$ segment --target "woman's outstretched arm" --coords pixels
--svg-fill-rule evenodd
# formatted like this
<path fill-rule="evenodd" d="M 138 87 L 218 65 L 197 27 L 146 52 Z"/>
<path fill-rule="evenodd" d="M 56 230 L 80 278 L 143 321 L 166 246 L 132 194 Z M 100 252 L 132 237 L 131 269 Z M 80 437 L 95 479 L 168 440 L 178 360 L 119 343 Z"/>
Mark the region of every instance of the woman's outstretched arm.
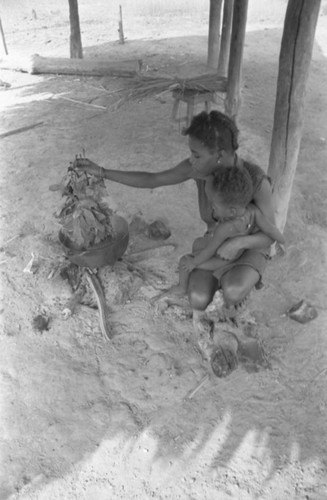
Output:
<path fill-rule="evenodd" d="M 191 166 L 188 159 L 184 160 L 174 167 L 170 169 L 159 172 L 133 171 L 118 170 L 106 169 L 87 159 L 82 158 L 76 160 L 75 164 L 78 169 L 92 175 L 98 176 L 111 181 L 137 188 L 149 188 L 151 189 L 163 186 L 172 185 L 184 182 L 191 178 Z"/>

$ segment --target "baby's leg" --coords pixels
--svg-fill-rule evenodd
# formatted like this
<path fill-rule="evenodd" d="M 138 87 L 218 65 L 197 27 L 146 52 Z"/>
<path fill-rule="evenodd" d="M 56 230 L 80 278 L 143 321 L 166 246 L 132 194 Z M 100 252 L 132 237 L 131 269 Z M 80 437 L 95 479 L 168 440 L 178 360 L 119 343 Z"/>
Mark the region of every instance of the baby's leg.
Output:
<path fill-rule="evenodd" d="M 183 255 L 185 256 L 182 256 L 179 262 L 179 281 L 178 285 L 174 285 L 165 292 L 178 297 L 180 297 L 185 296 L 187 292 L 189 280 L 190 272 L 186 270 L 185 269 L 184 262 L 189 256 L 187 255 Z"/>
<path fill-rule="evenodd" d="M 221 258 L 217 256 L 218 257 L 213 257 L 205 262 L 196 267 L 199 269 L 210 271 L 215 271 L 222 268 L 222 267 L 227 266 L 225 265 L 229 263 L 232 262 Z"/>
<path fill-rule="evenodd" d="M 180 259 L 179 266 L 179 283 L 177 287 L 184 296 L 187 292 L 188 285 L 190 273 L 189 271 L 185 270 L 185 268 L 183 265 L 184 259 L 188 256 L 184 256 Z"/>
<path fill-rule="evenodd" d="M 165 290 L 158 295 L 153 298 L 152 301 L 156 301 L 163 297 L 184 297 L 187 292 L 190 273 L 184 269 L 183 260 L 188 256 L 182 256 L 179 262 L 179 283 Z"/>
<path fill-rule="evenodd" d="M 210 237 L 207 233 L 205 236 L 197 238 L 193 243 L 192 248 L 192 255 L 194 255 L 197 253 L 198 253 L 207 247 L 209 240 L 210 242 L 211 235 Z"/>

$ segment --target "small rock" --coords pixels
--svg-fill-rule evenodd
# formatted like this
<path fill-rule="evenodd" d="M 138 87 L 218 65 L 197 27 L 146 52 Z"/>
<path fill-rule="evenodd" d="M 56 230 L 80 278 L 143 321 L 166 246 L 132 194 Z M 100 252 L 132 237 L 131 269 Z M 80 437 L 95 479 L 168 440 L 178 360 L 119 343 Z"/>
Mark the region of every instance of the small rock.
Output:
<path fill-rule="evenodd" d="M 38 330 L 38 331 L 42 332 L 46 330 L 47 332 L 49 323 L 49 318 L 45 315 L 40 314 L 33 318 L 33 325 L 34 329 Z"/>
<path fill-rule="evenodd" d="M 157 220 L 156 220 L 148 226 L 148 234 L 149 238 L 157 240 L 163 240 L 167 239 L 171 236 L 171 232 L 167 227 L 163 221 Z"/>
<path fill-rule="evenodd" d="M 287 313 L 287 314 L 290 318 L 295 320 L 303 324 L 304 324 L 314 319 L 318 316 L 318 314 L 315 308 L 311 305 L 307 303 L 303 300 L 302 300 L 296 304 L 289 309 Z"/>

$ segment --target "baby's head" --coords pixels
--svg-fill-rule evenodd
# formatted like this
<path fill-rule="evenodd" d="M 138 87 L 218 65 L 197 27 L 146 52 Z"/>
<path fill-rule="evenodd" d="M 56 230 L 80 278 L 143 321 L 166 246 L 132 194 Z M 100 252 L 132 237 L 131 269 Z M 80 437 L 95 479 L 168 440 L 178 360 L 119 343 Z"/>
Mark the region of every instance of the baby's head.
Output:
<path fill-rule="evenodd" d="M 246 169 L 234 166 L 235 167 L 220 167 L 215 174 L 211 182 L 207 184 L 206 189 L 207 195 L 212 204 L 213 212 L 213 217 L 218 220 L 225 220 L 232 219 L 241 214 L 253 198 L 253 185 L 250 175 Z"/>

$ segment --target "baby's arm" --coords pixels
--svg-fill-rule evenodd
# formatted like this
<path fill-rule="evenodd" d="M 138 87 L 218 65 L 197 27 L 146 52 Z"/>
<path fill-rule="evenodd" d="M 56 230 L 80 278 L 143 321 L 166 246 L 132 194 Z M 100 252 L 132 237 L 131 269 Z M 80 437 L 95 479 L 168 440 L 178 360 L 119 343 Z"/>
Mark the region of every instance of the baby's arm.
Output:
<path fill-rule="evenodd" d="M 224 241 L 235 236 L 237 232 L 233 223 L 227 222 L 218 224 L 216 228 L 212 237 L 209 241 L 208 245 L 202 250 L 196 254 L 193 258 L 193 262 L 194 268 L 199 266 L 211 258 L 216 255 L 217 250 Z"/>
<path fill-rule="evenodd" d="M 271 223 L 263 214 L 260 210 L 259 208 L 254 205 L 252 205 L 253 210 L 254 208 L 255 218 L 255 223 L 261 231 L 274 240 L 283 245 L 285 244 L 285 239 L 283 235 L 274 224 Z"/>

